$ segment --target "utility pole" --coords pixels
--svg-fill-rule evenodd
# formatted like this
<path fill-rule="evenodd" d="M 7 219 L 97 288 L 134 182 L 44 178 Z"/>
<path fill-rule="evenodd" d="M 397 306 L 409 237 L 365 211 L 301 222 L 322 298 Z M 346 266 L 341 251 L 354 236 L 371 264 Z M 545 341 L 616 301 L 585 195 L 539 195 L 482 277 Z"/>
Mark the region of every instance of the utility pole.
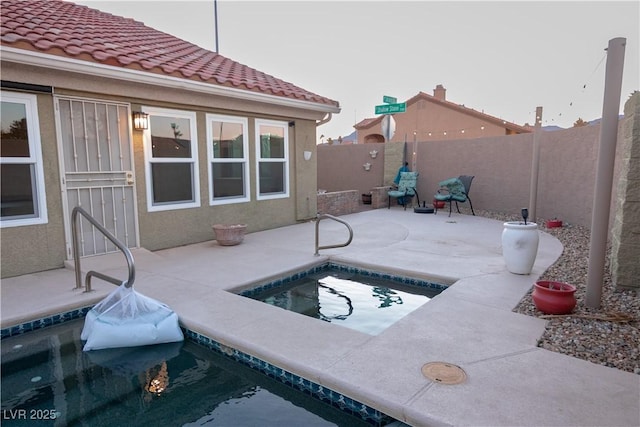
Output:
<path fill-rule="evenodd" d="M 219 54 L 219 47 L 218 28 L 218 21 L 217 4 L 217 0 L 214 0 L 214 14 L 215 34 L 215 52 Z"/>
<path fill-rule="evenodd" d="M 600 308 L 605 264 L 614 169 L 622 80 L 626 38 L 616 38 L 610 40 L 608 45 L 603 106 L 596 174 L 595 191 L 593 205 L 587 282 L 586 297 L 586 305 L 591 308 Z"/>
<path fill-rule="evenodd" d="M 538 181 L 539 169 L 540 147 L 541 126 L 542 112 L 542 106 L 536 108 L 536 118 L 533 139 L 533 147 L 532 164 L 530 186 L 529 215 L 533 222 L 535 222 L 537 217 L 537 199 Z"/>

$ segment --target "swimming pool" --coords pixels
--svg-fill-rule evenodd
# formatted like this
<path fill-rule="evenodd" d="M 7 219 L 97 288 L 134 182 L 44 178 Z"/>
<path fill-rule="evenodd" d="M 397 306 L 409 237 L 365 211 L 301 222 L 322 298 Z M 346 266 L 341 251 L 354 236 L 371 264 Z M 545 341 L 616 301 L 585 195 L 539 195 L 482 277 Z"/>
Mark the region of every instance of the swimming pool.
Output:
<path fill-rule="evenodd" d="M 154 424 L 177 425 L 210 425 L 214 426 L 243 425 L 278 426 L 289 425 L 336 426 L 383 425 L 394 420 L 379 413 L 366 417 L 355 417 L 372 409 L 342 396 L 332 396 L 333 392 L 290 374 L 287 378 L 290 383 L 275 380 L 275 376 L 287 376 L 286 372 L 231 349 L 217 345 L 223 354 L 216 353 L 191 340 L 211 345 L 216 343 L 198 334 L 186 330 L 187 341 L 152 346 L 83 352 L 80 337 L 84 319 L 77 319 L 62 324 L 2 339 L 2 424 L 19 426 L 50 425 L 132 426 Z M 260 364 L 273 373 L 272 378 L 249 367 L 254 363 Z M 314 397 L 307 389 L 326 396 L 330 405 Z M 247 363 L 239 363 L 225 354 L 247 359 Z M 334 402 L 342 402 L 348 410 L 339 410 Z"/>
<path fill-rule="evenodd" d="M 378 334 L 400 319 L 423 305 L 446 288 L 446 286 L 428 281 L 332 263 L 327 263 L 290 280 L 281 280 L 242 291 L 240 295 L 264 302 L 287 310 L 332 323 L 337 324 L 372 335 Z"/>

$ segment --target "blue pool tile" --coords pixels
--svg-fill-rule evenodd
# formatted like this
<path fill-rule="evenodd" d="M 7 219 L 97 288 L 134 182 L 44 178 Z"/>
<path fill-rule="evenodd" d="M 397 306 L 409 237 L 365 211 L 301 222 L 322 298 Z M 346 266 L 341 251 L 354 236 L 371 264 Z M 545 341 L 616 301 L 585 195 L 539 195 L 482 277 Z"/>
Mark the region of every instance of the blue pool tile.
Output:
<path fill-rule="evenodd" d="M 82 317 L 90 310 L 90 306 L 85 308 L 79 309 L 64 313 L 60 313 L 23 323 L 19 325 L 11 326 L 7 328 L 3 328 L 1 335 L 2 339 L 17 335 L 52 326 L 58 324 L 65 322 L 63 321 L 71 320 Z"/>
<path fill-rule="evenodd" d="M 301 392 L 358 417 L 371 425 L 380 426 L 386 425 L 396 420 L 356 400 L 278 367 L 251 355 L 223 344 L 205 335 L 186 329 L 182 328 L 185 337 L 207 348 L 261 372 L 278 381 Z M 1 330 L 2 339 L 29 332 L 33 330 L 47 327 L 86 316 L 92 307 L 83 307 L 83 308 L 38 319 L 18 325 L 8 327 Z M 300 278 L 315 272 L 329 269 L 329 263 L 314 267 L 299 274 Z M 271 286 L 275 283 L 283 283 L 279 281 L 270 282 Z"/>

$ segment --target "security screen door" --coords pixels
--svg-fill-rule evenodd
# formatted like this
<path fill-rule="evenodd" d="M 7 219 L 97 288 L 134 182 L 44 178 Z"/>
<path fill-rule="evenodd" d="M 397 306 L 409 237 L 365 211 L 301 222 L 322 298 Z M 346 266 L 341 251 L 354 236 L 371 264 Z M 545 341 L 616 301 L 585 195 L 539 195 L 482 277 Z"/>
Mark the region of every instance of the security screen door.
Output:
<path fill-rule="evenodd" d="M 72 258 L 70 217 L 74 207 L 80 206 L 89 213 L 127 247 L 138 247 L 136 198 L 135 194 L 132 151 L 129 126 L 129 105 L 71 98 L 56 97 L 56 105 L 63 180 L 62 184 L 65 203 L 65 230 L 68 259 Z M 85 220 L 81 218 L 79 232 L 81 256 L 97 255 L 117 251 L 116 247 L 98 231 Z"/>

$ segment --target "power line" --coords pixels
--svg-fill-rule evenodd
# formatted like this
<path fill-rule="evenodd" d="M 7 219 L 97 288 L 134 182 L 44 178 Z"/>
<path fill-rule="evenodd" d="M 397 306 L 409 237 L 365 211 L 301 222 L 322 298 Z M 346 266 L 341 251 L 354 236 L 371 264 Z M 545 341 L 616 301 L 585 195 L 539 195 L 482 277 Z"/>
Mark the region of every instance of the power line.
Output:
<path fill-rule="evenodd" d="M 598 62 L 589 76 L 585 79 L 583 84 L 579 88 L 577 94 L 573 95 L 563 110 L 558 113 L 556 117 L 551 116 L 550 120 L 546 120 L 547 123 L 551 122 L 555 122 L 556 118 L 561 118 L 564 114 L 564 116 L 568 115 L 570 109 L 572 109 L 580 102 L 577 98 L 578 95 L 583 95 L 587 90 L 591 88 L 591 84 L 594 76 L 601 67 L 607 55 L 606 50 L 602 58 Z M 571 120 L 576 120 L 579 118 L 577 117 Z"/>

